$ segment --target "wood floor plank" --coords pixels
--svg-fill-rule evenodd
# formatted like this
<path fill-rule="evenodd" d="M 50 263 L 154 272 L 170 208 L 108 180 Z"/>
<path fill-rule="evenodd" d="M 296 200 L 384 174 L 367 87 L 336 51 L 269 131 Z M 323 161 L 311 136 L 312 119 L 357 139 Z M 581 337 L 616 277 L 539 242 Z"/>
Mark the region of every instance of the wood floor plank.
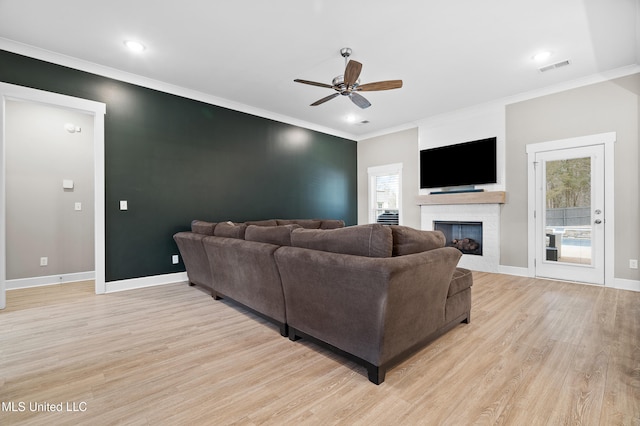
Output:
<path fill-rule="evenodd" d="M 640 425 L 640 293 L 577 284 L 476 272 L 474 278 L 471 324 L 461 324 L 387 372 L 386 381 L 378 387 L 368 381 L 365 368 L 304 339 L 294 342 L 280 336 L 276 326 L 226 300 L 215 301 L 204 290 L 181 283 L 95 296 L 92 282 L 8 291 L 7 308 L 0 313 L 0 424 L 36 425 L 65 424 L 189 425 L 228 424 L 255 425 L 309 424 L 385 425 L 396 424 L 445 425 L 487 424 L 521 425 L 525 424 Z M 48 404 L 64 410 L 31 410 L 29 404 Z M 82 404 L 83 410 L 67 411 L 68 404 Z"/>

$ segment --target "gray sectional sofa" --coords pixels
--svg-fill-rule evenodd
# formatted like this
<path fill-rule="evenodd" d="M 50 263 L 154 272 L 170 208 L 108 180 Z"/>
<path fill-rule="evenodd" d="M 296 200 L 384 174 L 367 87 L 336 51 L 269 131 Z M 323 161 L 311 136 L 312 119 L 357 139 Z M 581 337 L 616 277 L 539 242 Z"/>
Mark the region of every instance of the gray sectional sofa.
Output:
<path fill-rule="evenodd" d="M 295 221 L 271 220 L 244 223 L 212 223 L 200 221 L 192 221 L 192 231 L 177 233 L 174 237 L 185 263 L 190 284 L 206 287 L 214 298 L 225 297 L 243 305 L 278 325 L 281 334 L 293 340 L 308 338 L 366 366 L 370 382 L 381 384 L 389 368 L 461 322 L 470 322 L 472 273 L 456 266 L 462 254 L 455 248 L 445 247 L 444 235 L 437 231 L 422 231 L 402 226 L 365 225 L 345 227 L 343 221 L 303 220 Z"/>

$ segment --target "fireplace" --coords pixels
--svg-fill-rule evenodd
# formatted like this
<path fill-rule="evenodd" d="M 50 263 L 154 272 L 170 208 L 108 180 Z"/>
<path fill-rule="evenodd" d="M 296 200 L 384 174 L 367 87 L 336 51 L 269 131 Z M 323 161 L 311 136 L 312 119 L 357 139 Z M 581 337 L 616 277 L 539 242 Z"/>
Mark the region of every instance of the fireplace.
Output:
<path fill-rule="evenodd" d="M 489 272 L 499 272 L 500 252 L 500 204 L 496 203 L 474 204 L 459 205 L 455 204 L 435 204 L 421 205 L 421 227 L 425 230 L 434 230 L 435 222 L 459 222 L 465 224 L 482 224 L 482 230 L 479 235 L 461 234 L 449 237 L 448 241 L 465 236 L 480 242 L 481 255 L 463 253 L 458 265 L 471 270 Z M 444 195 L 436 195 L 430 197 L 444 197 Z"/>
<path fill-rule="evenodd" d="M 446 246 L 455 247 L 464 254 L 477 255 L 482 256 L 483 241 L 482 222 L 450 221 L 434 221 L 433 226 L 433 230 L 438 230 L 444 233 L 446 240 Z"/>

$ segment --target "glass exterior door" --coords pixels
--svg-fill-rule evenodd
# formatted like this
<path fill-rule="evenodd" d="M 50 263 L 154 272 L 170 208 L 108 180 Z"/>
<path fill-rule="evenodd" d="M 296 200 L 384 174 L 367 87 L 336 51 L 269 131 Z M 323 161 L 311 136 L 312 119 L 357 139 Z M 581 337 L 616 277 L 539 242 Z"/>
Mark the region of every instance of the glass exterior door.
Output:
<path fill-rule="evenodd" d="M 600 284 L 604 283 L 604 148 L 598 145 L 593 146 L 536 153 L 536 181 L 538 190 L 536 196 L 536 276 Z"/>

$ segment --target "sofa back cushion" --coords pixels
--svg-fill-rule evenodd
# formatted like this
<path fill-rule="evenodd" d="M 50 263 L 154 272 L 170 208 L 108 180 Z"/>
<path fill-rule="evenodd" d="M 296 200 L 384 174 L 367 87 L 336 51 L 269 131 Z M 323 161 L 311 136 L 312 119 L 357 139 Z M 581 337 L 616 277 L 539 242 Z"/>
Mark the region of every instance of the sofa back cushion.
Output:
<path fill-rule="evenodd" d="M 251 225 L 247 226 L 245 233 L 245 240 L 250 241 L 254 241 L 266 243 L 283 246 L 291 246 L 291 234 L 294 229 L 302 228 L 300 225 L 292 224 L 293 225 L 273 226 L 261 226 Z"/>
<path fill-rule="evenodd" d="M 296 224 L 306 229 L 319 229 L 322 222 L 321 220 L 305 219 L 277 219 L 277 224 L 281 226 L 284 225 Z"/>
<path fill-rule="evenodd" d="M 321 219 L 320 229 L 332 229 L 341 228 L 345 227 L 345 223 L 343 220 L 335 219 L 323 219 L 322 221 Z"/>
<path fill-rule="evenodd" d="M 378 224 L 370 224 L 333 229 L 319 230 L 311 229 L 294 229 L 291 234 L 291 246 L 298 247 L 330 252 L 363 256 L 370 257 L 391 257 L 392 253 L 392 232 L 388 227 Z"/>
<path fill-rule="evenodd" d="M 238 224 L 231 222 L 220 222 L 215 226 L 213 235 L 216 236 L 229 238 L 244 239 L 245 237 L 245 232 L 247 225 L 243 223 Z"/>
<path fill-rule="evenodd" d="M 198 220 L 193 220 L 191 223 L 191 231 L 195 233 L 210 236 L 214 235 L 214 230 L 216 223 L 209 222 Z"/>
<path fill-rule="evenodd" d="M 425 231 L 405 226 L 394 225 L 390 225 L 393 237 L 393 256 L 399 256 L 422 252 L 445 246 L 446 240 L 444 234 L 440 231 Z"/>
<path fill-rule="evenodd" d="M 277 220 L 273 219 L 268 219 L 270 220 L 247 221 L 244 223 L 247 225 L 268 226 L 277 226 Z"/>

